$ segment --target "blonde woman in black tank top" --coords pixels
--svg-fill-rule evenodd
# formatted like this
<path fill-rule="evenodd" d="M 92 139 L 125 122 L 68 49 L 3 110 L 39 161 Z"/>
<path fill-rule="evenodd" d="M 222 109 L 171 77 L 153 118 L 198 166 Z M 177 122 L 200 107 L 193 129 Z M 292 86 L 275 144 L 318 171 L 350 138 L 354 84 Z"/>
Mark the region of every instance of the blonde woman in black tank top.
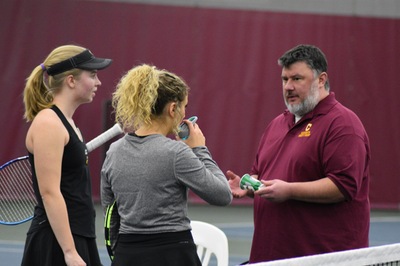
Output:
<path fill-rule="evenodd" d="M 95 92 L 101 83 L 97 76 L 97 71 L 110 65 L 111 59 L 96 58 L 88 49 L 73 45 L 65 45 L 54 49 L 41 64 L 35 67 L 28 79 L 24 90 L 25 118 L 31 124 L 26 137 L 26 147 L 28 151 L 32 167 L 34 188 L 38 203 L 27 236 L 24 253 L 21 265 L 83 265 L 101 265 L 95 239 L 94 219 L 95 213 L 92 201 L 91 185 L 88 169 L 87 150 L 81 134 L 73 121 L 73 115 L 76 109 L 83 103 L 90 103 L 93 99 Z"/>

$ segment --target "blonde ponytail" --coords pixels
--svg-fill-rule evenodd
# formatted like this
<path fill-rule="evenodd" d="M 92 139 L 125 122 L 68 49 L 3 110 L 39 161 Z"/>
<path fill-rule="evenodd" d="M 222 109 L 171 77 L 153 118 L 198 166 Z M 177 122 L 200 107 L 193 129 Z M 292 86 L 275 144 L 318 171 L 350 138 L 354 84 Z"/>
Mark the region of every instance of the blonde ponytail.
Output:
<path fill-rule="evenodd" d="M 52 76 L 47 76 L 46 69 L 50 66 L 74 56 L 85 50 L 85 48 L 74 45 L 65 45 L 56 48 L 49 54 L 42 64 L 35 67 L 27 79 L 26 82 L 23 95 L 23 100 L 25 107 L 24 119 L 28 122 L 32 121 L 37 114 L 42 110 L 51 106 L 55 95 L 61 88 L 65 77 L 69 75 L 78 76 L 83 71 L 78 69 L 74 69 Z"/>
<path fill-rule="evenodd" d="M 53 99 L 52 94 L 48 90 L 44 84 L 43 77 L 44 73 L 43 69 L 39 66 L 38 66 L 32 71 L 31 75 L 27 79 L 26 85 L 24 91 L 23 99 L 25 107 L 24 117 L 28 122 L 33 120 L 37 113 L 43 109 L 47 108 L 50 106 Z"/>

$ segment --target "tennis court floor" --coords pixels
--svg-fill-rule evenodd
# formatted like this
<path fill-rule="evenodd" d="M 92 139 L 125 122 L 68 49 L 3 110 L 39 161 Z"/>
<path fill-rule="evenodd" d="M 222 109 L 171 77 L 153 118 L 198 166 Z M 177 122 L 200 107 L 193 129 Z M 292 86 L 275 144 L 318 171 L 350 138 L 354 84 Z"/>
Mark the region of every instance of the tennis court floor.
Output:
<path fill-rule="evenodd" d="M 230 254 L 229 261 L 229 265 L 237 265 L 247 260 L 250 250 L 253 231 L 252 217 L 253 211 L 251 206 L 240 206 L 218 207 L 206 205 L 192 204 L 189 207 L 189 217 L 193 220 L 198 220 L 208 222 L 215 225 L 224 231 L 228 238 Z M 370 245 L 375 246 L 396 243 L 400 243 L 400 211 L 373 211 L 371 215 Z M 15 266 L 20 265 L 23 249 L 25 237 L 29 223 L 15 226 L 8 226 L 0 225 L 0 266 Z M 102 213 L 100 206 L 96 205 L 97 213 L 96 226 L 100 256 L 104 266 L 110 266 L 110 261 L 104 245 Z M 215 258 L 211 262 L 211 266 L 216 264 Z"/>

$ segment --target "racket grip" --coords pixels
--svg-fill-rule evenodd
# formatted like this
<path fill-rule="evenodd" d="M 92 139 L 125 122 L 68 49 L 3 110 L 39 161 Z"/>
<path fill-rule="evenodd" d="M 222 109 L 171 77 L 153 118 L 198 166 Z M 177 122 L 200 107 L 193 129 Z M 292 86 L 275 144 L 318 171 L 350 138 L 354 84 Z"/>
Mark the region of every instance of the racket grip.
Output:
<path fill-rule="evenodd" d="M 122 133 L 123 133 L 123 131 L 119 124 L 115 124 L 115 125 L 89 142 L 86 145 L 89 153 L 114 137 Z"/>

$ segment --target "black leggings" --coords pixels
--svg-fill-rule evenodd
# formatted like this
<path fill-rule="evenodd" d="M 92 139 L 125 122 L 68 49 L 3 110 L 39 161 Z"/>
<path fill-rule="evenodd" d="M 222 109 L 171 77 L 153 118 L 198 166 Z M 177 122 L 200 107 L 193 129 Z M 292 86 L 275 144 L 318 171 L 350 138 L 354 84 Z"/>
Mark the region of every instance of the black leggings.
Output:
<path fill-rule="evenodd" d="M 155 265 L 172 266 L 201 266 L 201 263 L 198 257 L 195 245 L 190 231 L 184 231 L 180 232 L 151 234 L 123 234 L 119 235 L 117 244 L 115 250 L 115 256 L 111 266 L 124 266 L 128 265 L 143 266 Z"/>

